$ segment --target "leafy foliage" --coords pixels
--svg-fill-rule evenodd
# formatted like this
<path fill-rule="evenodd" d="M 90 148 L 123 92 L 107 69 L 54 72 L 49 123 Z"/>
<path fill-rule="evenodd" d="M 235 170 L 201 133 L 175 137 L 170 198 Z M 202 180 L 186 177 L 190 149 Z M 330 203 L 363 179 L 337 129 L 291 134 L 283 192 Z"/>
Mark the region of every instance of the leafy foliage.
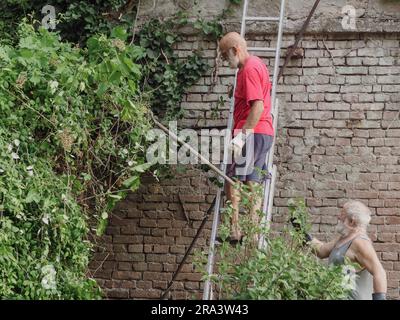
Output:
<path fill-rule="evenodd" d="M 124 198 L 129 190 L 136 190 L 140 184 L 140 174 L 151 166 L 144 161 L 144 150 L 148 142 L 144 135 L 151 124 L 146 114 L 150 105 L 168 119 L 183 116 L 179 104 L 187 88 L 196 83 L 209 68 L 199 51 L 182 60 L 171 50 L 181 39 L 177 30 L 188 23 L 187 17 L 179 13 L 167 21 L 152 20 L 145 24 L 136 38 L 136 46 L 127 44 L 134 19 L 136 1 L 110 0 L 71 1 L 59 0 L 52 1 L 58 15 L 57 34 L 40 29 L 41 10 L 47 1 L 5 0 L 0 3 L 0 262 L 0 297 L 15 299 L 88 299 L 100 297 L 99 289 L 87 270 L 92 245 L 88 238 L 90 218 L 96 218 L 98 236 L 104 231 L 107 219 L 115 204 Z M 216 40 L 222 33 L 222 23 L 216 19 L 212 21 L 201 20 L 195 27 L 208 37 Z M 31 14 L 32 25 L 20 21 Z M 76 42 L 74 46 L 60 39 Z"/>
<path fill-rule="evenodd" d="M 187 89 L 196 83 L 201 76 L 205 74 L 209 67 L 205 60 L 201 58 L 201 53 L 197 52 L 185 59 L 180 59 L 173 49 L 173 45 L 182 40 L 177 30 L 188 22 L 184 14 L 177 14 L 177 15 L 164 21 L 157 19 L 152 19 L 148 21 L 142 26 L 137 38 L 137 44 L 146 50 L 143 59 L 140 61 L 144 68 L 144 84 L 143 82 L 144 91 L 152 91 L 151 104 L 155 113 L 166 120 L 170 120 L 182 117 L 183 113 L 180 104 Z"/>
<path fill-rule="evenodd" d="M 93 280 L 85 279 L 85 270 L 89 257 L 90 244 L 87 240 L 87 215 L 93 211 L 100 222 L 97 231 L 101 234 L 108 216 L 116 202 L 124 198 L 128 190 L 136 190 L 140 184 L 140 174 L 150 166 L 144 162 L 144 151 L 147 141 L 144 135 L 151 126 L 147 116 L 148 104 L 140 95 L 139 88 L 142 68 L 134 62 L 143 57 L 143 49 L 125 44 L 126 34 L 122 28 L 115 29 L 111 39 L 104 36 L 96 36 L 88 39 L 88 48 L 84 50 L 59 41 L 58 36 L 41 28 L 36 32 L 31 25 L 21 24 L 19 31 L 20 40 L 17 46 L 0 46 L 0 184 L 0 197 L 1 271 L 0 296 L 12 298 L 85 298 L 98 296 Z M 47 277 L 56 275 L 57 289 L 45 290 L 43 285 L 41 268 L 49 265 L 56 271 L 48 273 Z"/>
<path fill-rule="evenodd" d="M 50 4 L 55 7 L 59 22 L 57 29 L 61 31 L 63 39 L 82 44 L 91 36 L 97 33 L 109 34 L 112 29 L 116 26 L 120 26 L 127 27 L 133 19 L 131 15 L 136 1 L 129 6 L 126 6 L 127 1 L 123 0 L 91 0 L 87 1 L 77 0 L 70 1 L 60 0 L 55 0 L 51 1 L 41 0 L 30 1 L 24 0 L 4 0 L 0 5 L 1 12 L 0 33 L 12 39 L 16 37 L 15 31 L 20 21 L 28 14 L 32 14 L 34 19 L 41 20 L 44 16 L 41 12 L 43 7 Z M 124 13 L 119 20 L 120 12 Z"/>
<path fill-rule="evenodd" d="M 257 226 L 245 215 L 240 222 L 241 227 L 246 235 L 262 234 L 265 238 L 267 246 L 262 249 L 255 248 L 253 238 L 249 236 L 245 236 L 242 244 L 238 244 L 234 247 L 226 241 L 218 248 L 215 274 L 209 278 L 218 289 L 220 299 L 260 299 L 283 300 L 294 299 L 298 300 L 307 299 L 344 299 L 348 296 L 350 289 L 345 284 L 345 275 L 340 266 L 327 267 L 323 264 L 304 245 L 304 233 L 291 229 L 286 228 L 278 235 L 273 236 L 267 227 Z M 306 231 L 309 225 L 307 219 L 307 211 L 303 200 L 291 205 L 291 215 L 300 221 Z M 224 221 L 220 228 L 220 237 L 226 240 L 230 233 L 229 218 L 232 213 L 232 207 L 229 203 L 224 210 Z M 241 186 L 242 205 L 247 213 L 251 205 L 250 190 L 245 186 Z M 202 253 L 197 253 L 196 263 L 205 274 L 206 256 Z M 204 280 L 209 276 L 204 274 Z"/>

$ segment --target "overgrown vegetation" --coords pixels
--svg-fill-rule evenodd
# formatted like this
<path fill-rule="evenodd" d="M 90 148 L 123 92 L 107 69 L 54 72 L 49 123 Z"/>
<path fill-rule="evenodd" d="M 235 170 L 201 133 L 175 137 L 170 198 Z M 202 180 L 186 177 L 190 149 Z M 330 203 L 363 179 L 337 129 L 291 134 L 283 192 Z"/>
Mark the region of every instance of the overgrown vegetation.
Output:
<path fill-rule="evenodd" d="M 21 19 L 29 15 L 38 21 L 37 26 L 46 15 L 46 12 L 42 13 L 42 9 L 47 5 L 51 5 L 55 8 L 58 20 L 57 29 L 61 34 L 62 38 L 65 40 L 84 45 L 88 38 L 97 33 L 109 34 L 115 26 L 128 27 L 133 19 L 132 15 L 134 14 L 137 1 L 115 0 L 91 0 L 87 1 L 77 0 L 68 1 L 64 0 L 52 0 L 50 4 L 48 0 L 37 0 L 33 1 L 25 0 L 4 0 L 0 5 L 2 18 L 0 21 L 0 32 L 5 38 L 17 40 L 16 30 Z"/>
<path fill-rule="evenodd" d="M 93 217 L 98 223 L 94 230 L 100 236 L 106 227 L 107 219 L 116 203 L 124 198 L 128 191 L 137 189 L 140 184 L 140 175 L 151 166 L 145 162 L 146 134 L 151 125 L 148 113 L 150 107 L 165 120 L 180 118 L 183 113 L 179 106 L 186 90 L 208 71 L 209 67 L 199 51 L 184 59 L 179 58 L 171 48 L 180 41 L 179 28 L 189 23 L 187 15 L 180 13 L 169 19 L 154 19 L 144 23 L 133 40 L 136 1 L 110 0 L 75 1 L 55 0 L 51 4 L 56 6 L 58 23 L 55 32 L 49 32 L 40 27 L 41 9 L 49 3 L 45 1 L 6 0 L 1 2 L 0 42 L 0 296 L 4 299 L 87 299 L 98 298 L 102 295 L 87 269 L 92 245 L 89 222 Z M 199 20 L 193 24 L 204 36 L 214 40 L 222 34 L 222 25 L 218 18 L 212 21 Z M 28 14 L 30 23 L 25 19 Z"/>
<path fill-rule="evenodd" d="M 304 243 L 304 231 L 309 230 L 308 215 L 304 202 L 300 200 L 290 205 L 290 214 L 301 225 L 301 232 L 287 227 L 277 235 L 273 235 L 267 228 L 255 225 L 251 222 L 248 214 L 242 217 L 240 223 L 242 229 L 246 235 L 252 235 L 258 233 L 264 236 L 267 246 L 263 249 L 255 248 L 251 237 L 244 237 L 242 244 L 238 244 L 234 247 L 226 241 L 218 248 L 214 274 L 210 278 L 218 293 L 219 299 L 245 299 L 294 300 L 313 299 L 321 300 L 334 299 L 345 299 L 350 292 L 350 286 L 341 266 L 329 267 L 321 263 Z M 224 211 L 224 221 L 220 228 L 220 237 L 226 240 L 230 233 L 229 218 L 232 213 L 232 206 L 228 204 Z M 241 186 L 242 205 L 247 213 L 250 209 L 251 203 L 251 196 L 247 187 Z M 206 254 L 198 252 L 196 262 L 198 267 L 204 274 L 204 279 L 209 278 L 205 272 Z"/>
<path fill-rule="evenodd" d="M 162 21 L 159 19 L 151 19 L 143 25 L 136 39 L 136 43 L 146 50 L 141 63 L 144 67 L 143 88 L 144 91 L 152 92 L 151 101 L 154 112 L 164 120 L 172 120 L 181 118 L 184 114 L 180 104 L 187 90 L 193 85 L 209 70 L 209 66 L 205 60 L 201 58 L 201 51 L 194 52 L 192 55 L 185 59 L 180 59 L 173 49 L 174 45 L 182 40 L 177 30 L 188 23 L 186 15 L 178 13 L 175 17 Z"/>
<path fill-rule="evenodd" d="M 101 219 L 97 231 L 101 233 L 107 217 L 117 201 L 123 198 L 129 190 L 136 190 L 140 183 L 140 174 L 149 166 L 144 163 L 145 134 L 150 126 L 147 116 L 147 104 L 138 91 L 141 77 L 140 67 L 134 62 L 143 57 L 143 49 L 133 46 L 127 46 L 124 42 L 126 35 L 122 29 L 116 29 L 110 39 L 104 36 L 91 37 L 88 41 L 88 48 L 84 50 L 59 41 L 57 35 L 42 29 L 36 32 L 31 25 L 23 24 L 19 28 L 20 41 L 16 47 L 0 46 L 0 83 L 1 177 L 0 181 L 2 238 L 9 239 L 1 254 L 3 279 L 8 275 L 17 282 L 7 284 L 0 296 L 34 298 L 49 297 L 82 298 L 78 288 L 75 292 L 62 282 L 88 287 L 83 273 L 88 261 L 90 244 L 84 241 L 87 237 L 86 214 L 91 207 Z M 52 265 L 57 273 L 58 290 L 44 293 L 41 287 L 41 268 L 46 265 Z M 28 270 L 33 273 L 22 276 Z M 23 267 L 31 262 L 30 268 Z"/>

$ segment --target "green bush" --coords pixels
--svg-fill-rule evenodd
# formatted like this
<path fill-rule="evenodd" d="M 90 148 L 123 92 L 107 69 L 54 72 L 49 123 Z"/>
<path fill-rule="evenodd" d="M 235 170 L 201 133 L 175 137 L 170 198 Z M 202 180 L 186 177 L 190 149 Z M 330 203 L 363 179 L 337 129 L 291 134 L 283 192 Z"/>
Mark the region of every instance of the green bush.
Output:
<path fill-rule="evenodd" d="M 15 47 L 0 45 L 0 274 L 0 296 L 7 298 L 92 298 L 99 297 L 98 289 L 87 270 L 91 245 L 88 239 L 88 216 L 99 220 L 97 231 L 100 235 L 105 227 L 106 221 L 116 202 L 124 198 L 129 190 L 136 190 L 140 183 L 140 174 L 150 166 L 145 163 L 146 132 L 150 127 L 148 116 L 148 103 L 142 98 L 139 88 L 141 77 L 140 66 L 134 63 L 144 55 L 140 47 L 125 45 L 126 33 L 121 27 L 113 30 L 111 38 L 96 36 L 88 39 L 88 49 L 81 49 L 60 41 L 58 35 L 40 28 L 37 32 L 31 25 L 23 23 L 19 29 L 19 43 Z"/>
<path fill-rule="evenodd" d="M 262 249 L 255 248 L 251 238 L 246 236 L 241 244 L 234 246 L 225 241 L 218 249 L 216 253 L 216 263 L 214 269 L 214 274 L 209 277 L 205 272 L 205 253 L 197 253 L 196 264 L 204 274 L 203 280 L 209 278 L 218 292 L 219 299 L 244 299 L 291 300 L 316 299 L 320 300 L 335 299 L 345 299 L 350 292 L 346 280 L 345 274 L 340 266 L 329 267 L 321 263 L 308 248 L 304 246 L 304 235 L 293 229 L 286 228 L 277 235 L 273 235 L 271 231 L 260 226 L 255 226 L 247 216 L 241 218 L 240 224 L 242 229 L 247 235 L 257 233 L 264 235 L 267 245 Z M 291 216 L 297 218 L 304 231 L 309 228 L 304 200 L 290 206 Z M 242 190 L 242 204 L 247 212 L 251 204 L 249 190 L 243 185 Z M 220 237 L 225 240 L 230 234 L 229 219 L 225 219 L 220 228 Z M 224 218 L 228 218 L 232 213 L 232 206 L 228 204 L 224 211 Z"/>
<path fill-rule="evenodd" d="M 16 30 L 21 20 L 28 15 L 32 15 L 34 19 L 41 20 L 45 15 L 41 13 L 43 7 L 47 5 L 51 5 L 55 7 L 58 21 L 57 29 L 61 32 L 63 39 L 77 43 L 84 44 L 89 37 L 97 33 L 102 33 L 109 34 L 116 25 L 127 26 L 135 19 L 131 16 L 133 8 L 124 7 L 127 1 L 123 0 L 91 0 L 87 1 L 77 0 L 68 1 L 64 0 L 53 0 L 50 2 L 46 0 L 37 0 L 33 1 L 21 0 L 3 0 L 0 6 L 0 34 L 10 39 L 17 39 Z M 118 20 L 120 10 L 124 11 L 123 17 Z"/>

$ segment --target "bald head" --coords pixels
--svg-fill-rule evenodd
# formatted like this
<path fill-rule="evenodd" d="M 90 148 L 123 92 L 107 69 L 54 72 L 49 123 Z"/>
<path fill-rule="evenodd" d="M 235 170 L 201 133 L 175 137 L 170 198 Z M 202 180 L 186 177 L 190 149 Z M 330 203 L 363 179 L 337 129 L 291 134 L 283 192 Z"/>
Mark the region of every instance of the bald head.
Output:
<path fill-rule="evenodd" d="M 245 40 L 241 35 L 236 32 L 228 32 L 219 42 L 219 50 L 221 54 L 222 60 L 229 61 L 230 67 L 233 68 L 242 67 L 249 56 L 247 49 L 247 44 Z"/>
<path fill-rule="evenodd" d="M 230 32 L 223 36 L 222 38 L 219 42 L 219 47 L 221 51 L 221 52 L 231 49 L 229 48 L 237 47 L 241 48 L 243 50 L 247 50 L 247 45 L 245 40 L 241 35 L 236 32 Z"/>

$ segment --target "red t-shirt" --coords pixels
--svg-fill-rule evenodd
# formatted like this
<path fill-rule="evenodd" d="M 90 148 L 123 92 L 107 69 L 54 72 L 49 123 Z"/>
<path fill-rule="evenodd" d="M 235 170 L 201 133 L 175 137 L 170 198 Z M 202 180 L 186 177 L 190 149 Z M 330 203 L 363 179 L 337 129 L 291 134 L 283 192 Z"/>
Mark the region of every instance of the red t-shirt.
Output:
<path fill-rule="evenodd" d="M 256 56 L 250 56 L 243 67 L 238 72 L 235 93 L 234 119 L 234 135 L 239 131 L 235 129 L 241 129 L 245 123 L 251 109 L 251 105 L 250 102 L 256 100 L 264 100 L 264 110 L 259 121 L 254 129 L 254 133 L 259 133 L 273 136 L 274 134 L 273 122 L 271 114 L 271 96 L 270 98 L 271 84 L 268 69 L 262 60 Z"/>

